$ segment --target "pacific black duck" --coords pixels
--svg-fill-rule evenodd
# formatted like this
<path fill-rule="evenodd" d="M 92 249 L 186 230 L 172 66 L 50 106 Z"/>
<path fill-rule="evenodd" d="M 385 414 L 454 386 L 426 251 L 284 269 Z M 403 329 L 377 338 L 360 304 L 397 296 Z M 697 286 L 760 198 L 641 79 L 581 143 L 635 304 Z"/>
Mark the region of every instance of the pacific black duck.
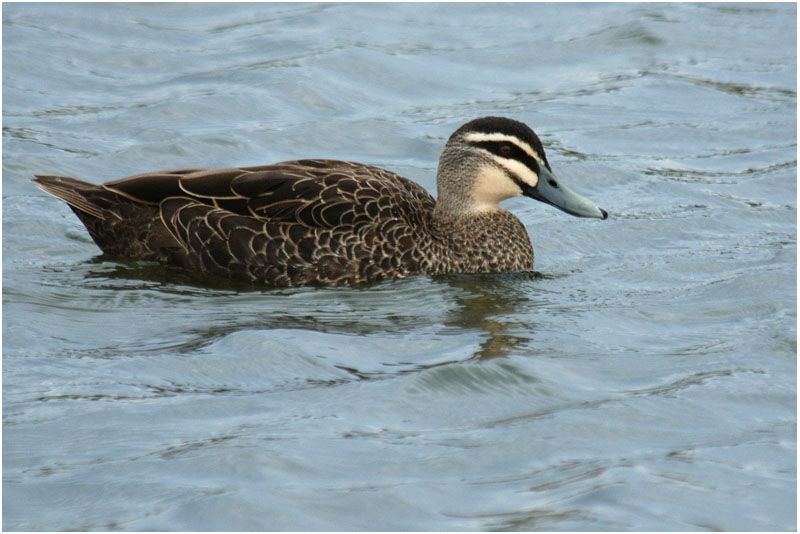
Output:
<path fill-rule="evenodd" d="M 67 202 L 88 230 L 95 243 L 107 254 L 135 259 L 152 260 L 198 272 L 272 286 L 349 285 L 419 274 L 478 273 L 531 270 L 534 262 L 533 248 L 523 224 L 498 202 L 520 194 L 548 203 L 572 215 L 607 219 L 608 213 L 569 189 L 553 176 L 540 139 L 526 124 L 506 118 L 483 117 L 462 125 L 448 140 L 441 155 L 437 175 L 438 201 L 417 183 L 389 171 L 365 164 L 323 159 L 307 159 L 254 167 L 215 169 L 186 169 L 155 171 L 97 185 L 67 177 L 46 175 L 34 178 L 40 188 Z"/>

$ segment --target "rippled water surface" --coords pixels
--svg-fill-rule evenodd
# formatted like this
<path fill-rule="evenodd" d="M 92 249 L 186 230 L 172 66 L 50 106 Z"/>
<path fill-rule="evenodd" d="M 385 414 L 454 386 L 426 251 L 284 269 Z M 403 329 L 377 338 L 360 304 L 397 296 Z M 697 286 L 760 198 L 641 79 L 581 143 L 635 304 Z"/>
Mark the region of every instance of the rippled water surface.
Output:
<path fill-rule="evenodd" d="M 3 9 L 3 520 L 4 530 L 348 530 L 793 530 L 796 526 L 796 11 L 794 4 L 616 5 L 4 4 Z M 37 190 L 29 180 L 36 173 L 66 174 L 98 182 L 159 168 L 254 165 L 307 156 L 359 160 L 401 172 L 434 191 L 438 155 L 449 134 L 464 121 L 492 113 L 524 120 L 540 133 L 556 175 L 612 214 L 608 221 L 575 218 L 526 198 L 504 203 L 525 222 L 536 249 L 536 272 L 489 276 L 419 277 L 362 288 L 268 290 L 202 285 L 158 266 L 103 257 L 65 204 Z"/>

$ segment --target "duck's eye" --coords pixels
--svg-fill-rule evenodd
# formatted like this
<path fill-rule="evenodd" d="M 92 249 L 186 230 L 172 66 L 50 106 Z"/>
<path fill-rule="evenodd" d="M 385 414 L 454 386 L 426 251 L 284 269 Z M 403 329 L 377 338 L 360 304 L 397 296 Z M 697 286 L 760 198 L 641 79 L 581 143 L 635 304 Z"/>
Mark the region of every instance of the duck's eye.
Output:
<path fill-rule="evenodd" d="M 498 149 L 500 155 L 504 157 L 510 157 L 513 151 L 511 145 L 507 144 L 501 144 Z"/>

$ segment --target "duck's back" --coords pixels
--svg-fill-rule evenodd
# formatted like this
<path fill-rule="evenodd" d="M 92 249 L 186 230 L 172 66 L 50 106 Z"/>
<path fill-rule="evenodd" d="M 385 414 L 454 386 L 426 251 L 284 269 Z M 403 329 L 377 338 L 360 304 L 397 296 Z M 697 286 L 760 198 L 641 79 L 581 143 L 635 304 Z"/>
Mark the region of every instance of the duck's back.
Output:
<path fill-rule="evenodd" d="M 112 254 L 168 262 L 196 271 L 279 286 L 314 284 L 339 285 L 374 281 L 427 271 L 430 264 L 431 218 L 436 201 L 419 185 L 394 173 L 367 165 L 331 160 L 298 160 L 266 166 L 210 170 L 198 169 L 168 170 L 142 174 L 96 186 L 68 178 L 49 176 L 36 179 L 41 187 L 67 201 L 82 220 L 101 249 Z"/>

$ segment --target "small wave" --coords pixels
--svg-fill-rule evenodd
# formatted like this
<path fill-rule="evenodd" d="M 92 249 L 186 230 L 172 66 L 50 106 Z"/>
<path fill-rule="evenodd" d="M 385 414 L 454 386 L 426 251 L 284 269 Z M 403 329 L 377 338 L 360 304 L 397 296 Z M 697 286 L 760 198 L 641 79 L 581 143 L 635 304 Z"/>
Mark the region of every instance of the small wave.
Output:
<path fill-rule="evenodd" d="M 522 368 L 507 360 L 502 361 L 495 360 L 487 362 L 458 362 L 429 369 L 417 374 L 405 384 L 405 389 L 410 395 L 428 394 L 453 396 L 494 395 L 501 394 L 503 398 L 518 395 L 526 396 L 539 395 L 548 396 L 549 392 L 540 379 L 526 372 Z"/>

